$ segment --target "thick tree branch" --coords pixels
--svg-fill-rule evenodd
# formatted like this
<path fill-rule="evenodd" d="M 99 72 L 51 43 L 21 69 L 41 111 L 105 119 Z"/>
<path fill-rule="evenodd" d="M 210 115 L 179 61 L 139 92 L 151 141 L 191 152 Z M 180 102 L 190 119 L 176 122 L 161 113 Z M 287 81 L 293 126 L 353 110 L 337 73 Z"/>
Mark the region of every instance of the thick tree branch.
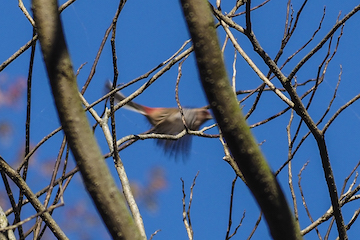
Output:
<path fill-rule="evenodd" d="M 64 37 L 57 5 L 57 1 L 39 0 L 33 0 L 32 5 L 33 12 L 42 51 L 60 120 L 64 131 L 75 159 L 80 171 L 87 190 L 91 196 L 110 233 L 114 239 L 141 239 L 140 235 L 129 213 L 124 200 L 120 192 L 117 188 L 108 168 L 105 163 L 88 122 L 78 94 L 76 79 L 72 68 L 72 64 L 67 49 Z"/>
<path fill-rule="evenodd" d="M 325 177 L 327 184 L 332 205 L 334 209 L 334 215 L 336 220 L 337 228 L 339 235 L 341 239 L 348 239 L 345 226 L 340 207 L 338 195 L 334 177 L 330 162 L 326 145 L 325 141 L 324 132 L 318 129 L 317 125 L 312 119 L 307 110 L 303 104 L 295 89 L 291 84 L 291 79 L 285 77 L 284 75 L 276 64 L 264 50 L 256 39 L 255 34 L 251 31 L 247 31 L 246 34 L 253 45 L 255 51 L 262 57 L 264 61 L 280 81 L 286 90 L 289 94 L 294 105 L 293 109 L 294 109 L 308 127 L 315 139 L 317 143 L 321 159 Z M 349 13 L 344 19 L 347 19 L 352 15 Z M 326 38 L 330 37 L 327 35 L 322 41 Z M 353 13 L 356 8 L 350 13 Z"/>
<path fill-rule="evenodd" d="M 283 194 L 277 181 L 265 160 L 244 118 L 240 109 L 235 95 L 230 85 L 225 68 L 218 40 L 210 7 L 206 0 L 181 0 L 184 13 L 193 43 L 196 58 L 201 80 L 206 94 L 216 120 L 239 168 L 243 174 L 249 187 L 263 211 L 269 226 L 270 232 L 274 239 L 301 239 L 299 228 L 293 217 Z"/>

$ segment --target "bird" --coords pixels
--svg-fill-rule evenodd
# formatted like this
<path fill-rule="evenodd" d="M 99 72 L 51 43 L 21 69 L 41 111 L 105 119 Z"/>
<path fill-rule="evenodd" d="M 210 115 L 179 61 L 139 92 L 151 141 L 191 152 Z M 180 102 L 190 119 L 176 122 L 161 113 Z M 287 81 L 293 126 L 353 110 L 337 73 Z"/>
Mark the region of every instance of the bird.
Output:
<path fill-rule="evenodd" d="M 185 128 L 179 108 L 151 107 L 145 106 L 132 101 L 130 101 L 123 107 L 141 114 L 145 117 L 152 126 L 149 133 L 176 135 L 184 130 Z M 197 131 L 204 123 L 212 118 L 211 112 L 204 108 L 183 108 L 183 113 L 186 125 L 189 130 Z M 180 153 L 188 155 L 191 144 L 191 135 L 187 134 L 181 138 L 176 140 L 172 139 L 157 139 L 157 144 L 162 147 L 165 153 L 178 155 Z M 114 94 L 115 102 L 119 102 L 127 98 L 119 90 Z M 106 87 L 110 92 L 112 89 L 112 82 L 107 82 Z"/>

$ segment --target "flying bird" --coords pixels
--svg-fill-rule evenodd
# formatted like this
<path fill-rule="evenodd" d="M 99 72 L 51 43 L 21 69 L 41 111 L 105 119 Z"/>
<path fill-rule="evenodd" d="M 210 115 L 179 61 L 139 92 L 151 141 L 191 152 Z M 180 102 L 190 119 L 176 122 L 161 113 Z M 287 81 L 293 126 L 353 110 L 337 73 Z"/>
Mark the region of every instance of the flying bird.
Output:
<path fill-rule="evenodd" d="M 130 101 L 124 106 L 130 110 L 137 112 L 145 116 L 149 122 L 153 127 L 150 131 L 150 133 L 173 135 L 176 135 L 184 130 L 185 128 L 179 108 L 155 108 L 146 106 Z M 189 130 L 197 131 L 203 123 L 204 124 L 208 120 L 212 119 L 210 112 L 204 108 L 183 108 L 183 112 L 186 125 Z M 165 153 L 175 154 L 176 155 L 179 153 L 188 154 L 191 143 L 191 135 L 188 134 L 177 140 L 167 139 L 158 139 L 157 144 L 164 148 Z M 119 102 L 126 98 L 122 93 L 118 91 L 114 95 L 116 102 Z M 112 84 L 108 81 L 106 85 L 107 89 L 112 91 Z"/>

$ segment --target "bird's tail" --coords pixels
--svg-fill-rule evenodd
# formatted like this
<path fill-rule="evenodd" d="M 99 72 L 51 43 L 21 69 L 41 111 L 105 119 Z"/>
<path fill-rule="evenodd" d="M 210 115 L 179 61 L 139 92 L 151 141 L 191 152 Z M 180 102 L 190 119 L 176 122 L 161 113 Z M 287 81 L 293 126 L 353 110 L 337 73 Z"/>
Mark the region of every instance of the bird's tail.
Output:
<path fill-rule="evenodd" d="M 126 108 L 133 111 L 137 112 L 141 114 L 146 115 L 145 107 L 132 101 L 131 101 L 124 105 L 125 109 Z M 119 91 L 117 92 L 116 92 L 114 96 L 117 103 L 125 99 L 127 97 L 124 95 Z M 113 90 L 112 89 L 112 83 L 109 81 L 107 81 L 106 86 L 109 91 Z"/>

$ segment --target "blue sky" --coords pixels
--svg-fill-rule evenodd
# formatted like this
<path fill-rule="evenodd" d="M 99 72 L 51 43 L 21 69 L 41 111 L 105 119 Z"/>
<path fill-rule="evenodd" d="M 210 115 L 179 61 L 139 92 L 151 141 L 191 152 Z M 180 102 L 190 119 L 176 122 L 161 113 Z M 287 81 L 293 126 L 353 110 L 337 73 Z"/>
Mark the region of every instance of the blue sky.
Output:
<path fill-rule="evenodd" d="M 188 159 L 176 160 L 165 155 L 153 140 L 139 141 L 120 153 L 130 181 L 146 187 L 150 170 L 155 167 L 164 168 L 167 184 L 166 188 L 157 194 L 157 211 L 150 211 L 140 202 L 140 208 L 148 238 L 155 230 L 162 229 L 154 239 L 187 239 L 182 220 L 182 194 L 180 178 L 184 179 L 188 196 L 194 176 L 199 171 L 194 192 L 191 214 L 195 239 L 220 239 L 225 237 L 228 222 L 229 196 L 234 173 L 227 163 L 222 160 L 224 153 L 219 140 L 194 137 Z M 147 1 L 139 0 L 127 2 L 119 18 L 116 39 L 119 74 L 118 83 L 125 83 L 145 73 L 170 57 L 189 38 L 178 1 Z M 76 1 L 61 14 L 75 72 L 83 63 L 87 62 L 78 75 L 78 84 L 81 88 L 87 78 L 105 32 L 112 20 L 118 5 L 117 1 Z M 316 122 L 326 109 L 335 89 L 342 65 L 342 80 L 334 103 L 325 121 L 341 106 L 360 92 L 359 77 L 359 62 L 360 50 L 357 46 L 360 39 L 359 29 L 360 19 L 358 13 L 345 26 L 338 52 L 328 68 L 324 82 L 319 89 L 309 112 Z M 326 141 L 339 192 L 344 180 L 359 160 L 360 112 L 359 103 L 355 103 L 341 114 L 326 133 Z M 333 26 L 340 11 L 340 19 L 359 3 L 352 0 L 340 3 L 329 1 L 312 1 L 306 6 L 298 27 L 284 53 L 286 57 L 290 55 L 308 40 L 316 29 L 326 6 L 326 15 L 321 29 L 311 44 L 284 68 L 284 75 L 288 74 L 295 65 Z M 306 161 L 310 161 L 302 176 L 302 186 L 313 218 L 317 219 L 330 207 L 330 201 L 315 140 L 310 136 L 294 158 L 293 165 L 294 184 L 297 193 L 297 174 Z M 31 141 L 34 146 L 45 136 L 59 126 L 39 46 L 37 47 L 33 76 L 33 97 L 31 131 Z M 272 1 L 252 14 L 253 30 L 264 49 L 273 57 L 278 50 L 283 32 L 286 9 L 285 1 Z M 32 28 L 17 6 L 17 1 L 6 1 L 0 11 L 1 26 L 0 63 L 4 61 L 32 37 Z M 260 146 L 272 169 L 276 171 L 287 158 L 287 146 L 286 127 L 290 116 L 289 112 L 279 118 L 253 130 L 257 140 L 264 143 Z M 15 160 L 24 141 L 26 95 L 21 99 L 22 108 L 0 107 L 0 120 L 10 122 L 14 130 L 11 139 L 0 145 L 0 155 L 10 162 Z M 175 107 L 175 85 L 177 74 L 177 64 L 137 98 L 136 102 L 153 107 Z M 246 216 L 235 239 L 244 239 L 249 235 L 259 214 L 258 207 L 245 185 L 239 181 L 236 185 L 233 214 L 233 228 L 237 225 L 246 209 Z M 179 91 L 181 105 L 191 107 L 200 107 L 207 104 L 198 78 L 193 55 L 184 62 Z M 104 82 L 113 78 L 111 47 L 108 39 L 91 83 L 85 95 L 88 102 L 93 102 L 104 94 Z M 149 127 L 144 117 L 133 112 L 121 109 L 116 113 L 118 137 L 145 132 Z M 78 175 L 65 194 L 65 210 L 70 211 L 72 206 L 82 206 L 96 218 L 96 212 L 83 189 Z M 8 81 L 1 83 L 0 88 L 5 89 L 16 79 L 27 77 L 30 54 L 29 49 L 1 72 L 0 76 Z M 252 124 L 271 116 L 285 108 L 285 104 L 271 92 L 266 92 L 255 113 L 247 121 Z M 60 133 L 42 146 L 30 165 L 41 170 L 56 158 L 62 137 Z M 260 85 L 261 81 L 238 54 L 237 59 L 237 90 L 252 89 Z M 326 52 L 325 47 L 296 74 L 299 83 L 315 77 L 318 67 Z M 82 229 L 85 233 L 80 233 L 74 230 L 65 231 L 71 239 L 80 239 L 83 234 L 92 239 L 109 238 L 104 227 L 95 220 L 94 226 Z M 267 68 L 253 51 L 250 43 L 243 35 L 233 32 L 243 48 L 263 72 L 267 74 Z M 36 170 L 30 172 L 29 181 L 37 191 L 48 184 L 48 178 L 41 178 Z M 301 229 L 310 224 L 298 194 L 297 196 Z M 224 57 L 231 77 L 234 51 L 229 42 Z M 279 174 L 279 180 L 290 203 L 291 199 L 287 182 L 287 168 Z M 355 210 L 359 208 L 359 203 L 355 201 L 344 209 L 344 219 L 346 224 Z M 270 238 L 263 221 L 253 239 Z M 95 134 L 104 153 L 108 151 L 101 129 L 97 129 Z M 355 223 L 348 232 L 350 240 L 358 235 L 359 222 Z M 54 215 L 63 225 L 67 222 L 61 208 Z M 124 90 L 124 94 L 129 94 L 143 84 L 144 80 Z M 254 96 L 242 105 L 245 112 L 251 107 Z M 229 13 L 233 3 L 224 3 L 221 9 Z M 306 239 L 316 239 L 315 231 L 307 234 Z M 101 103 L 94 108 L 101 113 L 105 105 Z M 244 18 L 240 16 L 235 20 L 244 27 Z M 328 223 L 319 228 L 323 237 Z M 301 138 L 308 130 L 303 125 L 300 132 Z M 111 159 L 107 159 L 109 166 L 116 177 Z M 337 235 L 335 228 L 331 231 L 330 238 L 334 239 Z M 220 41 L 224 41 L 224 32 L 219 30 Z M 305 92 L 309 87 L 298 88 L 299 93 Z M 295 2 L 293 7 L 297 12 L 299 5 Z M 275 78 L 273 84 L 282 87 Z M 29 9 L 30 4 L 27 0 L 24 5 Z M 262 1 L 251 1 L 255 6 Z M 218 133 L 215 128 L 208 133 Z M 292 134 L 297 129 L 294 123 Z M 92 125 L 94 120 L 88 115 Z"/>

